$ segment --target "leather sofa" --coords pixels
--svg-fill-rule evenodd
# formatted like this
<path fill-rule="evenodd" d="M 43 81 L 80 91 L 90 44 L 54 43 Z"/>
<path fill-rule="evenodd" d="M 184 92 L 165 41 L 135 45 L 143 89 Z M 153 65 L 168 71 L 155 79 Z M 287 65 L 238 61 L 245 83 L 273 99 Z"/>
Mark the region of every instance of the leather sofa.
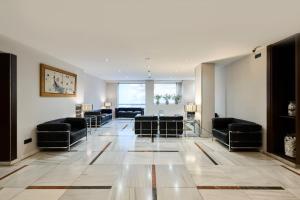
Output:
<path fill-rule="evenodd" d="M 135 134 L 141 136 L 152 136 L 157 135 L 158 129 L 158 117 L 156 116 L 142 116 L 140 115 L 135 117 Z"/>
<path fill-rule="evenodd" d="M 118 118 L 134 118 L 138 115 L 144 115 L 144 108 L 116 108 L 115 111 L 115 117 Z"/>
<path fill-rule="evenodd" d="M 222 143 L 229 147 L 229 151 L 235 149 L 257 149 L 261 148 L 262 144 L 262 129 L 261 125 L 248 121 L 240 119 L 232 118 L 212 118 L 212 128 L 213 137 Z"/>
<path fill-rule="evenodd" d="M 97 124 L 97 127 L 99 127 L 104 124 L 107 123 L 112 120 L 112 109 L 97 109 L 99 110 L 88 111 L 84 113 L 84 117 L 95 116 L 97 117 L 97 121 L 95 121 L 95 118 L 92 118 L 91 120 L 91 124 L 94 128 Z"/>
<path fill-rule="evenodd" d="M 160 136 L 163 137 L 175 137 L 179 136 L 183 134 L 183 116 L 160 116 L 159 119 L 159 124 Z"/>
<path fill-rule="evenodd" d="M 58 119 L 50 121 L 37 125 L 37 146 L 40 148 L 65 148 L 69 150 L 72 145 L 76 143 L 84 137 L 88 138 L 87 137 L 87 131 L 86 120 L 83 118 L 60 118 L 62 119 Z"/>

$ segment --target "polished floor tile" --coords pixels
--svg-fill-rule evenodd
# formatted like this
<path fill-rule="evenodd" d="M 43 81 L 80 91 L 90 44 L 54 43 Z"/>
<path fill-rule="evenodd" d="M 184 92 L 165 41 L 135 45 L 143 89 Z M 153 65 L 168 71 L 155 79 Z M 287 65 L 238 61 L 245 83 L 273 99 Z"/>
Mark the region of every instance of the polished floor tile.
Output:
<path fill-rule="evenodd" d="M 124 200 L 148 200 L 152 199 L 165 200 L 171 199 L 212 200 L 224 199 L 267 200 L 293 200 L 300 199 L 300 175 L 281 166 L 284 164 L 260 152 L 229 152 L 227 148 L 211 138 L 190 137 L 170 138 L 155 138 L 153 143 L 149 137 L 137 137 L 133 132 L 134 120 L 114 120 L 100 128 L 96 129 L 79 143 L 72 147 L 72 151 L 42 151 L 12 166 L 0 166 L 0 200 L 14 199 L 31 200 L 39 199 L 48 200 L 82 199 L 87 200 L 91 199 Z M 272 190 L 260 189 L 267 186 L 282 187 L 284 190 Z M 27 164 L 27 166 L 15 172 L 15 170 Z M 245 186 L 245 190 L 235 186 Z M 212 162 L 211 157 L 218 165 Z M 202 150 L 194 144 L 201 146 Z M 299 173 L 298 169 L 293 169 Z"/>
<path fill-rule="evenodd" d="M 65 190 L 25 190 L 18 195 L 11 200 L 14 200 L 50 200 L 57 200 L 64 194 Z"/>
<path fill-rule="evenodd" d="M 59 200 L 109 200 L 110 195 L 111 191 L 109 190 L 95 190 L 91 189 L 85 190 L 80 189 L 76 190 L 77 189 L 71 189 L 73 190 L 68 190 L 63 194 Z"/>
<path fill-rule="evenodd" d="M 25 189 L 22 188 L 4 188 L 0 190 L 0 200 L 7 200 L 11 199 L 20 193 Z"/>
<path fill-rule="evenodd" d="M 180 154 L 181 153 L 173 152 L 172 153 L 166 152 L 157 152 L 159 153 L 154 153 L 154 164 L 159 165 L 168 165 L 172 164 L 175 165 L 184 164 L 184 162 Z"/>
<path fill-rule="evenodd" d="M 251 198 L 249 199 L 256 200 L 298 200 L 298 198 L 289 192 L 284 190 L 282 191 L 265 191 L 257 190 L 253 190 L 251 191 L 245 191 L 245 193 Z"/>
<path fill-rule="evenodd" d="M 151 165 L 124 165 L 122 171 L 121 175 L 117 181 L 116 186 L 121 187 L 151 187 L 152 185 L 152 171 Z"/>
<path fill-rule="evenodd" d="M 74 186 L 111 186 L 115 185 L 122 172 L 122 166 L 116 165 L 89 165 L 83 173 L 72 183 L 70 183 Z"/>
<path fill-rule="evenodd" d="M 208 200 L 222 200 L 226 199 L 231 200 L 252 200 L 244 191 L 238 190 L 199 190 L 200 193 L 203 198 L 203 199 Z"/>
<path fill-rule="evenodd" d="M 158 188 L 157 193 L 158 199 L 165 200 L 203 200 L 203 199 L 199 192 L 194 188 Z"/>
<path fill-rule="evenodd" d="M 124 164 L 137 165 L 137 164 L 144 165 L 149 165 L 153 164 L 153 153 L 149 152 L 128 152 L 126 155 L 124 160 Z"/>
<path fill-rule="evenodd" d="M 157 165 L 156 167 L 157 181 L 157 187 L 172 187 L 176 188 L 181 187 L 195 187 L 196 185 L 188 171 L 185 167 L 184 165 L 175 165 L 169 164 L 171 165 Z"/>

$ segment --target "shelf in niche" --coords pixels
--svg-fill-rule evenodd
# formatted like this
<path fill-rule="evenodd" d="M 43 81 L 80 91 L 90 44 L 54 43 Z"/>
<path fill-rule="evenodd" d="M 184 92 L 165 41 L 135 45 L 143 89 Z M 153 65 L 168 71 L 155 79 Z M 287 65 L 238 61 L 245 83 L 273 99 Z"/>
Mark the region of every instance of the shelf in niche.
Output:
<path fill-rule="evenodd" d="M 292 119 L 296 119 L 296 117 L 295 116 L 281 115 L 280 118 Z"/>

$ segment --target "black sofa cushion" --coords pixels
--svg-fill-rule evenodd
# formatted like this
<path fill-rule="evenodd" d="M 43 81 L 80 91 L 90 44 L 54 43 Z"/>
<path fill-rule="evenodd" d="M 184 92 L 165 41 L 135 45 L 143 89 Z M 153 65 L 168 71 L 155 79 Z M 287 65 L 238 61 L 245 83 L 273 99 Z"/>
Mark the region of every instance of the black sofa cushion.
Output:
<path fill-rule="evenodd" d="M 183 134 L 183 116 L 163 116 L 159 117 L 159 125 L 160 135 L 162 136 L 175 137 Z"/>
<path fill-rule="evenodd" d="M 146 136 L 156 135 L 158 131 L 158 117 L 156 116 L 140 116 L 140 115 L 135 117 L 135 134 L 139 135 Z"/>
<path fill-rule="evenodd" d="M 116 108 L 115 111 L 115 117 L 118 118 L 133 118 L 137 116 L 138 114 L 143 115 L 144 115 L 144 108 Z"/>

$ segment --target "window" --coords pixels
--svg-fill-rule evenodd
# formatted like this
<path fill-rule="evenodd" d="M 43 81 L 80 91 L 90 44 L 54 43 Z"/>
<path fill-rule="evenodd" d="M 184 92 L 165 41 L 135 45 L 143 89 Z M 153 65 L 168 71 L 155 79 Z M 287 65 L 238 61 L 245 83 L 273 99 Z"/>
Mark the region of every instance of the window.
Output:
<path fill-rule="evenodd" d="M 140 107 L 144 107 L 145 105 L 145 84 L 143 83 L 120 83 L 118 89 L 118 106 L 123 107 L 135 107 L 139 106 Z"/>
<path fill-rule="evenodd" d="M 176 83 L 155 83 L 154 86 L 154 96 L 159 95 L 161 95 L 162 97 L 160 100 L 160 103 L 165 103 L 165 98 L 164 100 L 163 96 L 167 95 L 180 95 L 179 90 L 179 88 L 178 88 L 180 84 Z M 170 104 L 174 104 L 175 103 L 173 98 L 172 97 L 169 101 Z"/>

